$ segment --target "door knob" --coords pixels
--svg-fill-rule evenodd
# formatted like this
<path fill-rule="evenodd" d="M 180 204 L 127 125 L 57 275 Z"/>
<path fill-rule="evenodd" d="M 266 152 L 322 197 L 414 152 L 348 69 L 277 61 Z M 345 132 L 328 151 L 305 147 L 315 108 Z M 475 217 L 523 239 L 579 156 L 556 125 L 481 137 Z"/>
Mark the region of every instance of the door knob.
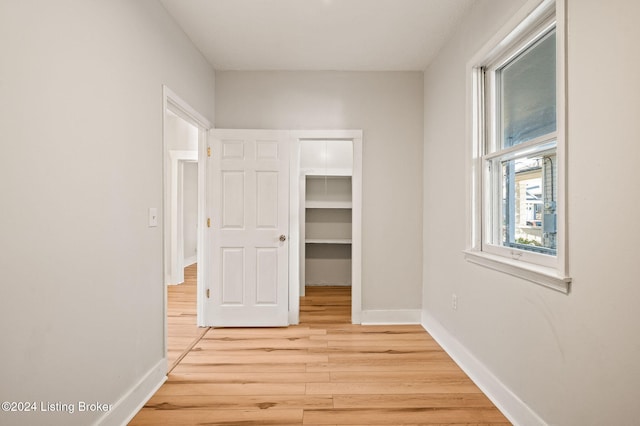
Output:
<path fill-rule="evenodd" d="M 283 233 L 281 236 L 280 234 L 279 240 L 282 242 L 286 241 L 286 237 Z"/>

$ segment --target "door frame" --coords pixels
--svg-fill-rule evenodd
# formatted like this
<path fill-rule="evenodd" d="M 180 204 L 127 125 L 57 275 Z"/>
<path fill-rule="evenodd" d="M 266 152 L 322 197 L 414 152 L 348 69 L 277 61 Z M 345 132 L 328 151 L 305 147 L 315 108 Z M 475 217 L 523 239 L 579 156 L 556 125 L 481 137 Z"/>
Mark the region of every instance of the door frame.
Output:
<path fill-rule="evenodd" d="M 301 185 L 300 178 L 300 142 L 304 140 L 351 140 L 353 144 L 352 197 L 352 301 L 351 317 L 353 324 L 360 324 L 362 313 L 362 174 L 363 130 L 296 130 L 290 132 L 292 142 L 290 168 L 290 225 L 289 297 L 289 324 L 299 324 L 300 300 L 300 246 L 303 242 L 303 237 L 300 233 L 301 205 L 300 189 Z"/>
<path fill-rule="evenodd" d="M 167 268 L 166 248 L 168 236 L 171 231 L 169 222 L 166 218 L 171 206 L 171 197 L 167 195 L 166 188 L 171 185 L 170 174 L 170 159 L 167 132 L 167 125 L 166 115 L 168 110 L 198 128 L 198 224 L 197 247 L 197 325 L 201 327 L 203 296 L 203 286 L 209 269 L 203 260 L 206 259 L 207 249 L 205 242 L 205 230 L 203 224 L 205 219 L 206 195 L 206 180 L 205 169 L 202 165 L 207 153 L 207 137 L 211 124 L 208 120 L 168 87 L 163 84 L 162 89 L 162 152 L 163 178 L 162 204 L 163 256 L 162 266 L 163 286 L 163 354 L 167 359 L 167 308 L 168 296 L 165 272 Z"/>

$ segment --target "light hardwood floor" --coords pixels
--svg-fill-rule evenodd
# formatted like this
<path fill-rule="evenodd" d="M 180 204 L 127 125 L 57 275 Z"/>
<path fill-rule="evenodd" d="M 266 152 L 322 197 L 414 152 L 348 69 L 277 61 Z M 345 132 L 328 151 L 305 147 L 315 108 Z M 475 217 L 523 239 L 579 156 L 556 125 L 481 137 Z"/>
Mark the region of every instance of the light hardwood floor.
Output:
<path fill-rule="evenodd" d="M 350 324 L 350 289 L 335 287 L 307 288 L 307 296 L 301 299 L 301 325 L 284 328 L 230 328 L 208 329 L 203 337 L 170 373 L 168 380 L 129 424 L 134 425 L 282 425 L 293 424 L 316 425 L 508 425 L 507 420 L 424 330 L 419 325 L 385 326 L 360 326 Z"/>

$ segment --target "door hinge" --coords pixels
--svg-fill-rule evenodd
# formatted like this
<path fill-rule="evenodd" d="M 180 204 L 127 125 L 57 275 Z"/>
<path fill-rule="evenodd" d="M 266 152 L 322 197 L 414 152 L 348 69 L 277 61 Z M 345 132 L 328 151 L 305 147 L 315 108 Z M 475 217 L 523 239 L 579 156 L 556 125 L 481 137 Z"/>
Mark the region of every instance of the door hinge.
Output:
<path fill-rule="evenodd" d="M 211 147 L 207 147 L 207 157 L 211 157 Z"/>
<path fill-rule="evenodd" d="M 206 297 L 209 298 L 210 298 L 210 289 L 206 289 Z"/>
<path fill-rule="evenodd" d="M 209 218 L 207 218 L 207 227 L 211 227 L 211 219 Z"/>

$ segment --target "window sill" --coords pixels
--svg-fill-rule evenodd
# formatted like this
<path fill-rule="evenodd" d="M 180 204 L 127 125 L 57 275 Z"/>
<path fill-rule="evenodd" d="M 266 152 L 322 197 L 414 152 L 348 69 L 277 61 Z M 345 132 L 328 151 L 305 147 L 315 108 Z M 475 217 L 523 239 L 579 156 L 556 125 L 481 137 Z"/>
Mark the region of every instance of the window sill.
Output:
<path fill-rule="evenodd" d="M 559 275 L 557 269 L 546 267 L 523 262 L 524 261 L 514 260 L 491 254 L 472 250 L 465 250 L 464 253 L 467 261 L 498 271 L 527 280 L 563 293 L 568 294 L 570 290 L 571 278 Z"/>

